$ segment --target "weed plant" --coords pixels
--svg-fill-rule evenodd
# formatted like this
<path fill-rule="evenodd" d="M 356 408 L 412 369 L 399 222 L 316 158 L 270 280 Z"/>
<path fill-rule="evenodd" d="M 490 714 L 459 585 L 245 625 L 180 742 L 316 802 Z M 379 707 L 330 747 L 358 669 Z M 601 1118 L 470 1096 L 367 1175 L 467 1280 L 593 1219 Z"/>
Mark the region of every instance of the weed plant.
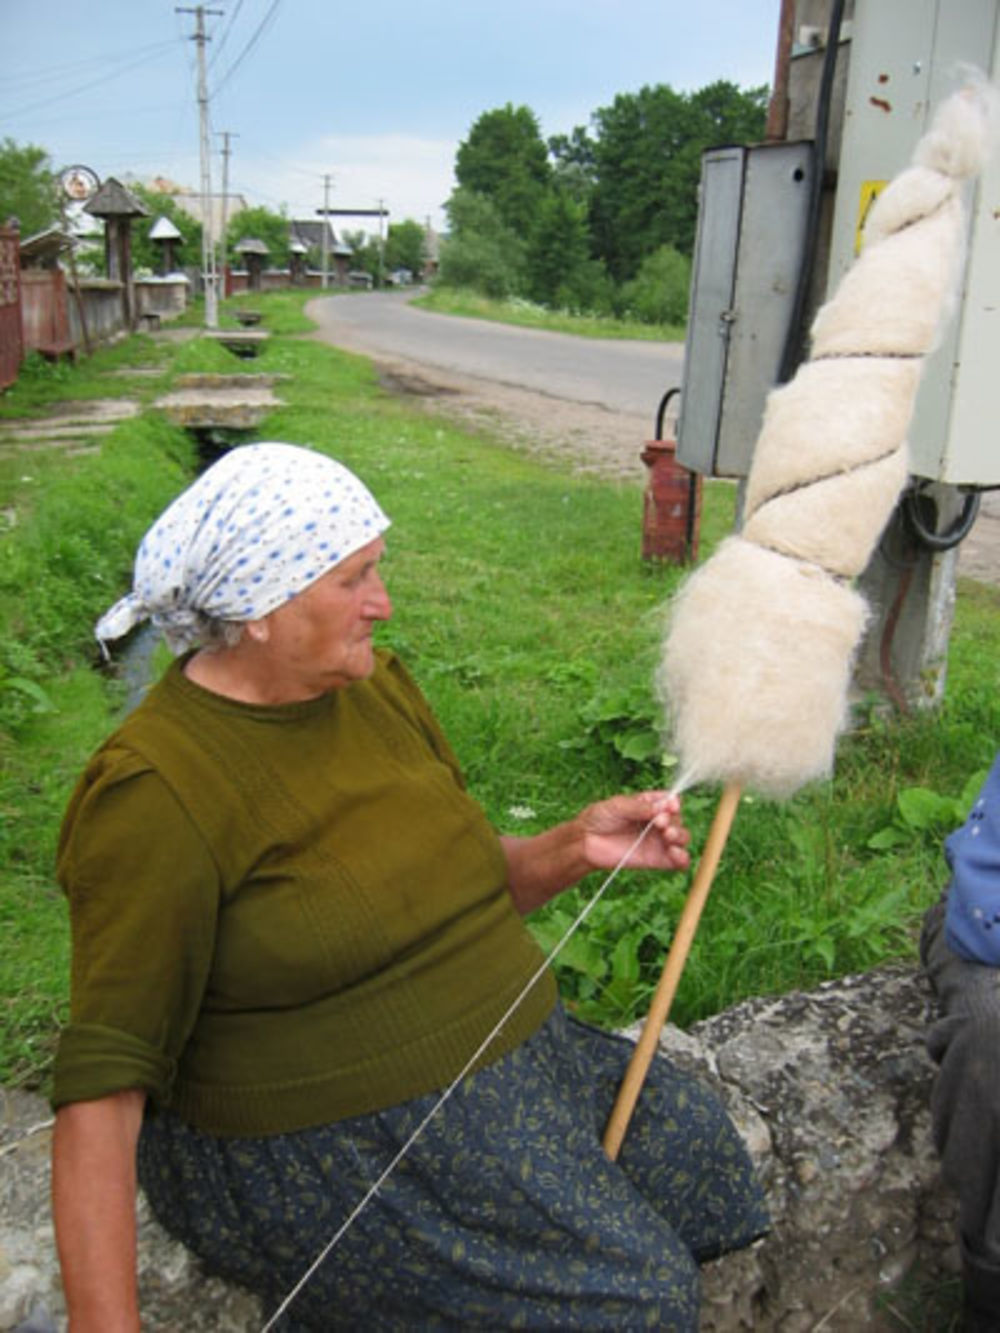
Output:
<path fill-rule="evenodd" d="M 663 749 L 651 683 L 665 606 L 683 571 L 646 567 L 639 557 L 642 498 L 639 484 L 569 477 L 490 438 L 469 433 L 382 393 L 369 361 L 275 330 L 280 317 L 294 334 L 306 297 L 258 298 L 272 337 L 251 368 L 289 375 L 278 390 L 285 403 L 266 420 L 257 437 L 302 443 L 337 455 L 368 482 L 391 517 L 385 573 L 396 610 L 380 641 L 402 654 L 427 694 L 464 765 L 470 788 L 501 832 L 529 834 L 575 813 L 584 803 L 619 790 L 669 784 L 676 768 Z M 683 1025 L 750 995 L 781 992 L 898 958 L 914 960 L 917 922 L 944 882 L 941 837 L 961 819 L 974 777 L 990 764 L 1000 736 L 1000 591 L 964 582 L 959 586 L 947 701 L 939 711 L 898 721 L 867 700 L 839 749 L 836 776 L 781 804 L 745 797 L 681 985 L 673 1017 Z M 152 412 L 119 427 L 97 456 L 54 460 L 0 478 L 17 520 L 0 535 L 0 643 L 17 674 L 37 687 L 11 706 L 5 721 L 0 906 L 1 1079 L 43 1082 L 55 1026 L 67 998 L 65 921 L 51 871 L 59 818 L 74 775 L 122 706 L 120 690 L 94 671 L 90 623 L 125 588 L 137 536 L 196 467 L 190 445 Z M 578 1013 L 607 1026 L 621 1026 L 646 1011 L 691 877 L 625 873 L 607 891 L 556 963 L 563 995 Z M 595 875 L 530 920 L 543 945 L 552 945 L 602 880 Z M 712 482 L 706 486 L 701 541 L 706 554 L 733 523 L 733 488 Z M 695 849 L 703 843 L 717 794 L 700 788 L 684 798 Z M 173 360 L 196 368 L 221 349 L 198 338 Z"/>

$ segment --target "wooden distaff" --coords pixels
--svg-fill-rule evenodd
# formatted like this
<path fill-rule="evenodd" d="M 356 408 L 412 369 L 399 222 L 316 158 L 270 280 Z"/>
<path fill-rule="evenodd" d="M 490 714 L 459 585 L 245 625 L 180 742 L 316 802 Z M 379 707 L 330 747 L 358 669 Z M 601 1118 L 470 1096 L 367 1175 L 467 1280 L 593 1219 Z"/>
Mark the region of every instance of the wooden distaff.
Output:
<path fill-rule="evenodd" d="M 691 782 L 720 782 L 726 788 L 644 1028 L 606 1131 L 604 1149 L 615 1158 L 655 1051 L 743 788 L 777 799 L 832 771 L 837 736 L 847 722 L 851 664 L 868 615 L 867 603 L 851 583 L 865 568 L 908 476 L 907 432 L 924 360 L 949 309 L 961 270 L 966 224 L 962 185 L 984 166 L 998 117 L 996 91 L 975 79 L 941 105 L 907 168 L 881 193 L 867 220 L 865 248 L 812 325 L 810 356 L 790 382 L 770 392 L 749 475 L 741 531 L 725 540 L 683 586 L 673 604 L 659 678 L 672 719 L 673 747 Z"/>
<path fill-rule="evenodd" d="M 660 1034 L 667 1020 L 680 979 L 736 813 L 741 793 L 739 783 L 726 785 L 721 798 L 642 1031 L 622 1082 L 604 1134 L 603 1143 L 604 1151 L 611 1160 L 616 1160 L 636 1103 L 657 1048 Z"/>

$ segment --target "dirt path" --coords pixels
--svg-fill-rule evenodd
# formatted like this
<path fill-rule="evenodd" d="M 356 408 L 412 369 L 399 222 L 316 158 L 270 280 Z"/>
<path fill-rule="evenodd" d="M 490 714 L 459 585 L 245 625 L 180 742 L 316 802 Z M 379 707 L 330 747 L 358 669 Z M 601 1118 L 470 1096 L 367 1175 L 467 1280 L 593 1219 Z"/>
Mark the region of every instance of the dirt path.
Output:
<path fill-rule="evenodd" d="M 509 444 L 579 474 L 640 480 L 646 475 L 640 456 L 644 441 L 653 435 L 654 404 L 648 420 L 638 415 L 616 412 L 596 404 L 581 404 L 547 394 L 442 371 L 413 362 L 373 357 L 382 385 L 391 392 L 426 403 L 428 410 L 480 429 Z"/>

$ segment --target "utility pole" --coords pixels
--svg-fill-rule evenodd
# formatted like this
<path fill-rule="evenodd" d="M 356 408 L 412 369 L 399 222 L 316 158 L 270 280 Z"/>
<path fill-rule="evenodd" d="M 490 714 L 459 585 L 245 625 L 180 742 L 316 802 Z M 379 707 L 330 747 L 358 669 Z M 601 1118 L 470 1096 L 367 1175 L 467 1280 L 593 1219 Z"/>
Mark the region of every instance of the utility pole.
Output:
<path fill-rule="evenodd" d="M 222 16 L 224 11 L 198 5 L 193 8 L 177 7 L 177 13 L 193 13 L 196 18 L 196 32 L 193 38 L 197 45 L 198 71 L 197 97 L 199 108 L 202 216 L 202 256 L 205 293 L 205 326 L 212 329 L 218 328 L 218 308 L 214 234 L 212 210 L 209 122 L 205 54 L 206 34 L 204 24 L 205 15 Z"/>
<path fill-rule="evenodd" d="M 383 219 L 385 215 L 384 206 L 384 200 L 378 199 L 378 251 L 379 255 L 378 284 L 380 289 L 384 284 L 384 250 Z"/>
<path fill-rule="evenodd" d="M 325 174 L 324 179 L 324 198 L 322 244 L 322 288 L 326 289 L 328 285 L 329 259 L 329 195 L 331 180 L 330 174 Z"/>
<path fill-rule="evenodd" d="M 228 295 L 226 289 L 227 255 L 226 243 L 228 224 L 228 193 L 230 145 L 230 139 L 239 135 L 229 131 L 217 132 L 223 140 L 222 156 L 223 160 L 222 191 L 221 244 L 222 296 Z"/>

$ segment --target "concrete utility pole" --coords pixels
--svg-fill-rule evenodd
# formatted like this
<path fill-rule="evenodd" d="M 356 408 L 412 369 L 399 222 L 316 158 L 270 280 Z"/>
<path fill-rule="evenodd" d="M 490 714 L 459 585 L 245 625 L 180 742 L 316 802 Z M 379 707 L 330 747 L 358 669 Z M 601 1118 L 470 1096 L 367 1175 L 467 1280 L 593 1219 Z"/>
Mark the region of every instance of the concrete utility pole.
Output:
<path fill-rule="evenodd" d="M 205 51 L 206 36 L 204 24 L 205 15 L 222 16 L 224 12 L 199 5 L 193 8 L 177 7 L 177 13 L 193 13 L 196 18 L 196 31 L 193 39 L 197 45 L 198 71 L 197 97 L 199 108 L 201 173 L 203 278 L 205 289 L 205 326 L 212 329 L 218 328 L 218 302 L 211 183 L 210 146 Z"/>
<path fill-rule="evenodd" d="M 325 290 L 328 286 L 329 260 L 329 195 L 331 180 L 330 174 L 325 174 L 324 179 L 324 200 L 322 242 L 322 286 Z"/>
<path fill-rule="evenodd" d="M 239 135 L 229 131 L 217 132 L 223 140 L 222 156 L 223 160 L 222 191 L 221 246 L 222 295 L 226 297 L 226 272 L 227 268 L 226 251 L 226 240 L 228 225 L 228 187 L 229 175 L 230 139 Z"/>
<path fill-rule="evenodd" d="M 384 286 L 384 251 L 383 218 L 386 216 L 384 208 L 384 201 L 380 198 L 378 201 L 379 253 L 379 271 L 378 275 L 379 287 Z"/>

